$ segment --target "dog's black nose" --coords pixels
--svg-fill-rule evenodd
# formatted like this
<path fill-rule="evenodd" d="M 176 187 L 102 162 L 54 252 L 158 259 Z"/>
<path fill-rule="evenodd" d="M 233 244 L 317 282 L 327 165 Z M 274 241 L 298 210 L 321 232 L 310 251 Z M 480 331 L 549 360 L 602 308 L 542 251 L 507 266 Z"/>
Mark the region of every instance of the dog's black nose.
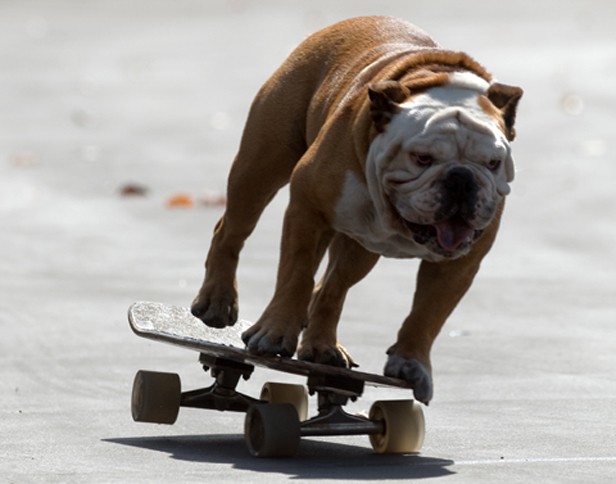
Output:
<path fill-rule="evenodd" d="M 441 210 L 445 216 L 458 215 L 467 220 L 473 219 L 477 197 L 478 186 L 472 171 L 464 167 L 456 167 L 449 170 L 445 176 L 442 185 L 442 206 Z"/>
<path fill-rule="evenodd" d="M 476 190 L 476 182 L 473 173 L 468 168 L 462 167 L 456 167 L 449 170 L 445 176 L 444 187 L 452 194 L 459 194 L 462 196 Z"/>

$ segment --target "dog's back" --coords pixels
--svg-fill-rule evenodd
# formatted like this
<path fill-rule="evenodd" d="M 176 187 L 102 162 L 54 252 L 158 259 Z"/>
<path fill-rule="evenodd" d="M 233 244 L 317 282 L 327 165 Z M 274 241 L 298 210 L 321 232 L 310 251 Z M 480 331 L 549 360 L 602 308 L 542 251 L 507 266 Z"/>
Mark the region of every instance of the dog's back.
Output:
<path fill-rule="evenodd" d="M 352 97 L 384 66 L 396 58 L 422 50 L 438 48 L 438 44 L 425 32 L 411 23 L 391 17 L 377 16 L 352 18 L 338 23 L 312 34 L 299 45 L 265 84 L 257 97 L 259 111 L 269 104 L 277 111 L 276 118 L 280 117 L 280 105 L 285 106 L 285 111 L 289 116 L 285 123 L 290 123 L 304 133 L 304 145 L 308 146 L 316 137 L 326 118 L 347 99 Z M 319 89 L 325 85 L 327 89 Z"/>

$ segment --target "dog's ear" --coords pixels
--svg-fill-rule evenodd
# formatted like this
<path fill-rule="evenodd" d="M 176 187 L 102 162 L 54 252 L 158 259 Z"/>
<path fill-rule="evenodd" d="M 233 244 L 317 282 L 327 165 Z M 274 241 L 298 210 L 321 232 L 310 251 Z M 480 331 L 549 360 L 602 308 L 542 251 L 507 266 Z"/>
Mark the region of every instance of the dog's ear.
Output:
<path fill-rule="evenodd" d="M 394 115 L 400 111 L 399 103 L 401 103 L 409 97 L 410 93 L 409 89 L 396 81 L 384 81 L 368 85 L 368 94 L 371 102 L 370 111 L 371 117 L 377 131 L 380 133 L 384 131 L 387 124 L 390 122 Z"/>
<path fill-rule="evenodd" d="M 505 124 L 507 138 L 511 141 L 515 138 L 515 131 L 514 126 L 517 108 L 518 103 L 523 93 L 522 89 L 518 87 L 506 85 L 498 83 L 492 83 L 487 92 L 487 96 L 494 106 L 500 110 Z"/>

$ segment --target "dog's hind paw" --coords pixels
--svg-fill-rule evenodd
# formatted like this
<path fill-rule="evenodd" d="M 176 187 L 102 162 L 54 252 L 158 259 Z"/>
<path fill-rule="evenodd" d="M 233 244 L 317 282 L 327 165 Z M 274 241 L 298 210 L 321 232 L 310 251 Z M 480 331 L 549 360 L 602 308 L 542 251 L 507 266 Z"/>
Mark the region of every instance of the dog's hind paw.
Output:
<path fill-rule="evenodd" d="M 427 405 L 432 398 L 433 394 L 433 385 L 432 378 L 428 369 L 421 363 L 417 360 L 413 359 L 407 359 L 395 354 L 390 354 L 384 370 L 384 375 L 404 380 L 410 383 L 414 392 L 415 399 Z"/>
<path fill-rule="evenodd" d="M 343 346 L 338 343 L 334 345 L 322 344 L 311 344 L 303 340 L 298 350 L 298 358 L 301 360 L 345 368 L 351 368 L 359 366 L 354 361 L 348 351 Z"/>

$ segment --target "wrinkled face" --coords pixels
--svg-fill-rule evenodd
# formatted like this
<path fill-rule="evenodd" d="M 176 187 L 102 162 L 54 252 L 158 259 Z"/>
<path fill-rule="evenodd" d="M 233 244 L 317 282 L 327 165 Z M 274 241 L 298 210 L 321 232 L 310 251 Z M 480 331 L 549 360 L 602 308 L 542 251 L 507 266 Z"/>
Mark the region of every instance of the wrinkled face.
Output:
<path fill-rule="evenodd" d="M 514 176 L 513 160 L 508 140 L 502 128 L 502 118 L 484 94 L 488 87 L 484 80 L 485 90 L 478 78 L 474 85 L 448 85 L 431 88 L 400 103 L 388 123 L 372 143 L 366 166 L 369 189 L 373 198 L 378 198 L 390 226 L 401 235 L 421 245 L 439 257 L 453 258 L 464 255 L 493 219 L 500 201 L 510 190 L 509 184 Z"/>

